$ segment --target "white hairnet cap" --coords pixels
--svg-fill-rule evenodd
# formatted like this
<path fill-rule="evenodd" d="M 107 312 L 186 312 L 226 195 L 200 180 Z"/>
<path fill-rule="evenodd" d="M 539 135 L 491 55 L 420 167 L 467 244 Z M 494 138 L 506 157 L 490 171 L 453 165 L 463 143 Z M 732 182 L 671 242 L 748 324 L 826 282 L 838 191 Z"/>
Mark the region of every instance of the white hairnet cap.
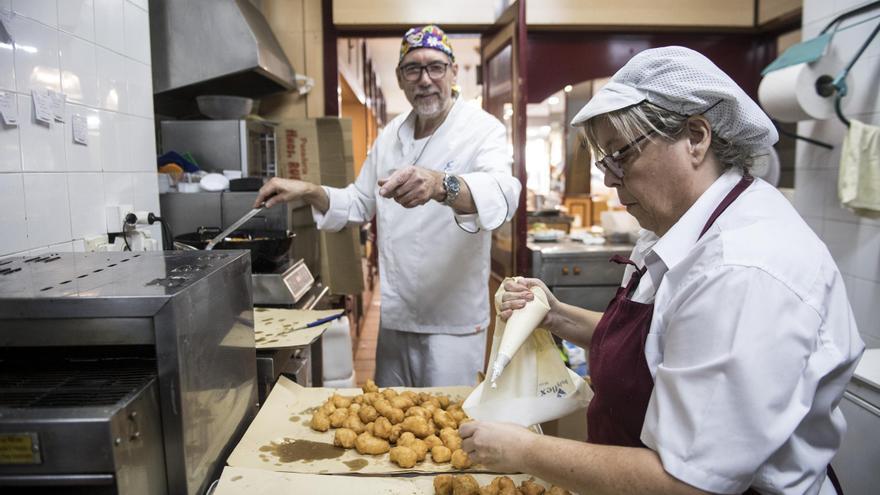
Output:
<path fill-rule="evenodd" d="M 758 150 L 771 146 L 778 140 L 778 134 L 773 124 L 757 103 L 748 96 L 731 78 L 706 57 L 694 50 L 677 46 L 669 46 L 642 51 L 627 62 L 611 79 L 577 114 L 571 122 L 572 127 L 581 124 L 596 116 L 622 109 L 647 101 L 670 111 L 689 116 L 703 114 L 709 121 L 713 129 L 721 138 Z"/>

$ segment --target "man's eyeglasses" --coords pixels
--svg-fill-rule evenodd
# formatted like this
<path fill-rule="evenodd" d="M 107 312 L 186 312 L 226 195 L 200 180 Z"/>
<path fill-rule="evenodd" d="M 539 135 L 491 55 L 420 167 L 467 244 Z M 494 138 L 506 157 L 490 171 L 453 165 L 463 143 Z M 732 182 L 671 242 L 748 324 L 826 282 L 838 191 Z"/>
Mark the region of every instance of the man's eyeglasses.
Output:
<path fill-rule="evenodd" d="M 652 130 L 647 133 L 640 136 L 626 145 L 614 152 L 605 156 L 599 160 L 595 162 L 596 167 L 604 174 L 609 172 L 619 179 L 623 179 L 624 174 L 623 165 L 623 156 L 640 142 L 657 131 Z"/>
<path fill-rule="evenodd" d="M 427 74 L 431 80 L 436 80 L 440 79 L 446 74 L 447 68 L 450 64 L 441 62 L 432 62 L 426 65 L 412 64 L 405 65 L 399 68 L 400 72 L 405 80 L 411 82 L 415 82 L 420 79 L 423 69 Z"/>

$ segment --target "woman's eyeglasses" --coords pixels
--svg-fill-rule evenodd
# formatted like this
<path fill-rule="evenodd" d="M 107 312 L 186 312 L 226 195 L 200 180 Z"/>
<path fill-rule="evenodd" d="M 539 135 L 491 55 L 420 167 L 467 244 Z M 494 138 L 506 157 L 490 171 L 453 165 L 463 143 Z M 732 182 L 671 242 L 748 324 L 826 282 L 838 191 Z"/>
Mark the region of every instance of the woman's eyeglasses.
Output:
<path fill-rule="evenodd" d="M 652 130 L 647 133 L 640 136 L 626 145 L 614 152 L 605 156 L 599 160 L 595 162 L 596 167 L 604 174 L 609 172 L 619 179 L 623 179 L 624 174 L 623 165 L 623 156 L 633 148 L 640 142 L 657 131 Z"/>
<path fill-rule="evenodd" d="M 420 79 L 423 69 L 431 80 L 436 80 L 441 79 L 446 73 L 449 63 L 437 62 L 432 62 L 426 65 L 414 64 L 408 64 L 399 68 L 399 70 L 405 80 L 411 82 L 415 82 Z"/>

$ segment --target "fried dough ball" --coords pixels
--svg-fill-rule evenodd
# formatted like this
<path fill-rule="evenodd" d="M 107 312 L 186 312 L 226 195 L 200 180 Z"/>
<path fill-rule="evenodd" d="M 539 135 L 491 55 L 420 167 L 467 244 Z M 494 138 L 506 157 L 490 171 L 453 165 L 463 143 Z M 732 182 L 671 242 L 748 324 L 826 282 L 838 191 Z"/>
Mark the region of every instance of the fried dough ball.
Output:
<path fill-rule="evenodd" d="M 457 421 L 448 413 L 441 409 L 437 409 L 433 414 L 433 420 L 436 425 L 441 428 L 448 428 L 457 429 L 458 427 Z"/>
<path fill-rule="evenodd" d="M 376 401 L 384 398 L 382 395 L 376 392 L 372 392 L 364 394 L 364 405 L 373 405 Z"/>
<path fill-rule="evenodd" d="M 358 394 L 360 395 L 356 395 L 352 400 L 353 404 L 361 404 L 364 402 L 364 398 L 363 394 Z"/>
<path fill-rule="evenodd" d="M 347 448 L 353 448 L 355 445 L 355 441 L 358 435 L 353 430 L 345 428 L 336 429 L 333 444 L 340 447 Z"/>
<path fill-rule="evenodd" d="M 548 495 L 571 495 L 569 491 L 563 488 L 554 485 L 552 486 L 551 486 L 548 492 L 547 491 Z"/>
<path fill-rule="evenodd" d="M 435 411 L 440 409 L 439 407 L 434 404 L 429 402 L 429 403 L 422 404 L 421 407 L 423 408 L 429 413 L 430 413 L 432 417 Z"/>
<path fill-rule="evenodd" d="M 500 488 L 499 485 L 500 477 L 496 477 L 492 479 L 489 485 L 481 488 L 480 495 L 499 495 Z"/>
<path fill-rule="evenodd" d="M 524 480 L 521 485 L 520 488 L 523 494 L 524 495 L 543 495 L 545 491 L 545 488 L 531 480 Z"/>
<path fill-rule="evenodd" d="M 360 409 L 365 404 L 359 403 L 354 403 L 350 405 L 348 409 L 349 413 L 358 413 Z"/>
<path fill-rule="evenodd" d="M 343 422 L 342 427 L 350 429 L 360 434 L 365 430 L 365 426 L 358 416 L 359 415 L 354 414 L 350 414 Z"/>
<path fill-rule="evenodd" d="M 393 408 L 390 403 L 388 399 L 384 398 L 381 398 L 376 400 L 371 404 L 374 409 L 381 415 L 385 416 L 387 412 L 388 412 Z"/>
<path fill-rule="evenodd" d="M 390 388 L 387 388 L 383 390 L 382 389 L 381 393 L 385 398 L 389 400 L 394 397 L 398 395 L 398 393 L 394 390 Z"/>
<path fill-rule="evenodd" d="M 434 446 L 443 445 L 443 444 L 442 440 L 438 437 L 436 435 L 432 434 L 433 435 L 430 435 L 424 439 L 425 443 L 427 444 L 429 448 L 433 448 Z"/>
<path fill-rule="evenodd" d="M 396 443 L 403 432 L 401 424 L 397 424 L 392 426 L 391 433 L 388 439 L 391 443 Z"/>
<path fill-rule="evenodd" d="M 405 410 L 415 405 L 415 402 L 408 396 L 401 394 L 390 399 L 389 401 L 392 407 L 403 410 Z"/>
<path fill-rule="evenodd" d="M 467 469 L 471 467 L 472 463 L 467 454 L 463 450 L 459 449 L 453 452 L 451 458 L 451 462 L 453 467 L 457 469 Z"/>
<path fill-rule="evenodd" d="M 512 479 L 506 476 L 502 476 L 495 479 L 498 481 L 498 495 L 517 495 L 517 488 L 515 484 Z"/>
<path fill-rule="evenodd" d="M 428 411 L 424 408 L 420 406 L 413 406 L 407 409 L 405 413 L 405 417 L 420 416 L 426 419 L 426 420 L 432 418 Z"/>
<path fill-rule="evenodd" d="M 415 440 L 415 435 L 411 432 L 406 431 L 402 431 L 397 440 L 397 445 L 406 445 L 414 440 Z"/>
<path fill-rule="evenodd" d="M 348 409 L 344 408 L 337 408 L 329 417 L 330 425 L 334 428 L 340 428 L 345 420 L 349 415 Z"/>
<path fill-rule="evenodd" d="M 435 492 L 435 495 L 452 495 L 453 476 L 448 474 L 442 474 L 434 477 L 433 484 Z"/>
<path fill-rule="evenodd" d="M 386 440 L 375 437 L 366 432 L 364 432 L 357 436 L 355 443 L 355 447 L 360 454 L 380 455 L 390 451 L 390 445 Z"/>
<path fill-rule="evenodd" d="M 363 423 L 367 423 L 375 421 L 379 415 L 377 411 L 372 405 L 366 405 L 361 407 L 358 411 L 358 415 Z"/>
<path fill-rule="evenodd" d="M 445 463 L 451 461 L 452 452 L 450 449 L 442 445 L 436 445 L 431 448 L 431 454 L 432 460 L 436 463 Z"/>
<path fill-rule="evenodd" d="M 375 422 L 370 422 L 365 425 L 364 431 L 369 433 L 370 435 L 374 435 L 375 429 L 374 431 L 375 426 Z"/>
<path fill-rule="evenodd" d="M 457 475 L 459 476 L 454 476 L 452 485 L 453 490 L 452 491 L 453 495 L 479 495 L 480 491 L 480 487 L 479 484 L 473 476 L 469 475 Z"/>
<path fill-rule="evenodd" d="M 327 400 L 327 401 L 323 403 L 320 407 L 320 411 L 324 412 L 328 416 L 333 413 L 336 409 L 336 407 L 330 399 Z"/>
<path fill-rule="evenodd" d="M 429 448 L 423 440 L 418 439 L 414 439 L 404 444 L 398 444 L 403 446 L 408 447 L 414 451 L 417 455 L 417 460 L 420 462 L 424 460 L 427 456 Z"/>
<path fill-rule="evenodd" d="M 313 430 L 322 432 L 326 432 L 330 427 L 330 420 L 326 413 L 319 410 L 313 414 L 312 418 L 310 422 L 310 426 Z"/>
<path fill-rule="evenodd" d="M 374 436 L 388 440 L 391 435 L 393 427 L 389 420 L 386 418 L 381 416 L 376 419 L 374 425 L 373 434 Z"/>
<path fill-rule="evenodd" d="M 411 416 L 404 419 L 402 425 L 403 430 L 411 432 L 416 436 L 420 438 L 424 438 L 434 433 L 434 429 L 427 421 L 424 417 L 418 416 Z"/>
<path fill-rule="evenodd" d="M 388 414 L 383 415 L 393 424 L 397 424 L 403 422 L 405 418 L 405 414 L 403 410 L 398 408 L 393 408 L 388 411 Z"/>
<path fill-rule="evenodd" d="M 408 447 L 402 446 L 396 446 L 390 450 L 390 460 L 402 468 L 412 468 L 417 462 L 417 453 Z"/>
<path fill-rule="evenodd" d="M 435 408 L 442 408 L 440 401 L 435 397 L 431 396 L 420 404 L 423 407 L 429 406 L 429 405 L 434 407 Z"/>
<path fill-rule="evenodd" d="M 445 395 L 438 395 L 437 398 L 440 404 L 440 408 L 446 409 L 450 404 L 450 400 L 449 396 Z"/>
<path fill-rule="evenodd" d="M 331 395 L 331 399 L 336 408 L 347 408 L 352 404 L 352 399 L 348 397 L 343 396 L 336 394 Z"/>
<path fill-rule="evenodd" d="M 372 379 L 368 379 L 366 383 L 363 385 L 362 389 L 364 393 L 374 392 L 378 392 L 380 390 Z"/>
<path fill-rule="evenodd" d="M 457 450 L 461 448 L 462 441 L 460 436 L 457 430 L 450 428 L 444 428 L 440 433 L 440 438 L 446 447 L 453 451 Z"/>
<path fill-rule="evenodd" d="M 418 403 L 419 399 L 419 394 L 411 390 L 404 390 L 397 394 L 406 397 L 408 397 L 413 403 L 414 404 Z"/>

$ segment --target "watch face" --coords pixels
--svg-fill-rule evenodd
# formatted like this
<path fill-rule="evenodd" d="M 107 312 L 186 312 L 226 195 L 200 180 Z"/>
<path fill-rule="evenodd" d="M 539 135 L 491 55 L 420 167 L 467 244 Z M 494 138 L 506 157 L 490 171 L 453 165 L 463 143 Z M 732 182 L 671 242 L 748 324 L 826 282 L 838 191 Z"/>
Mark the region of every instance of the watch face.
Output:
<path fill-rule="evenodd" d="M 450 175 L 445 178 L 444 183 L 447 193 L 446 197 L 444 201 L 447 205 L 451 205 L 454 201 L 458 195 L 460 191 L 460 184 L 458 178 Z"/>

